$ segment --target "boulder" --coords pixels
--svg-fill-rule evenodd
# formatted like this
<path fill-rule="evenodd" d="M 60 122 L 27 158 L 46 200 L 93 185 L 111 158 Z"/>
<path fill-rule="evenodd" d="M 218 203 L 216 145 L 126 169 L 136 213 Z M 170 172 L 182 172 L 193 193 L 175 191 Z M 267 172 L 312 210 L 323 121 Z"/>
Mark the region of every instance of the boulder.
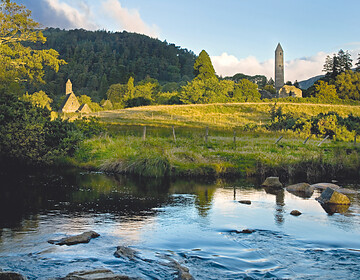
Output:
<path fill-rule="evenodd" d="M 349 189 L 343 188 L 335 184 L 331 183 L 318 183 L 316 184 L 310 185 L 316 189 L 324 190 L 329 187 L 330 188 L 337 191 L 338 192 L 344 194 L 358 194 L 358 191 L 353 190 Z"/>
<path fill-rule="evenodd" d="M 183 280 L 194 280 L 193 276 L 190 273 L 188 268 L 183 266 L 176 261 L 169 257 L 167 258 L 170 262 L 166 264 L 165 265 L 175 269 L 177 272 L 177 278 L 174 279 Z"/>
<path fill-rule="evenodd" d="M 325 190 L 326 188 L 330 188 L 334 190 L 340 189 L 341 187 L 335 184 L 331 183 L 315 183 L 317 184 L 312 184 L 311 187 L 314 187 L 316 189 Z"/>
<path fill-rule="evenodd" d="M 75 245 L 81 243 L 87 243 L 93 238 L 95 238 L 101 236 L 97 233 L 93 231 L 89 231 L 78 235 L 67 237 L 57 240 L 51 240 L 47 241 L 51 244 L 60 245 L 66 245 L 70 246 L 71 245 Z"/>
<path fill-rule="evenodd" d="M 297 184 L 291 185 L 286 187 L 286 190 L 289 191 L 289 192 L 304 198 L 309 198 L 311 197 L 313 193 L 315 188 L 311 186 L 307 183 L 299 183 Z"/>
<path fill-rule="evenodd" d="M 251 203 L 251 201 L 249 200 L 242 200 L 238 201 L 239 203 L 244 204 L 250 205 Z"/>
<path fill-rule="evenodd" d="M 332 215 L 335 213 L 339 213 L 341 214 L 346 213 L 350 206 L 348 203 L 348 205 L 330 204 L 320 204 L 327 214 Z"/>
<path fill-rule="evenodd" d="M 262 184 L 263 187 L 278 188 L 282 188 L 283 186 L 279 179 L 279 177 L 268 177 Z"/>
<path fill-rule="evenodd" d="M 300 211 L 296 210 L 292 210 L 290 213 L 291 215 L 296 216 L 300 216 L 302 213 Z"/>
<path fill-rule="evenodd" d="M 10 271 L 1 271 L 0 269 L 0 280 L 24 280 L 28 279 L 24 276 L 16 272 Z"/>
<path fill-rule="evenodd" d="M 128 247 L 124 246 L 118 246 L 116 252 L 114 254 L 115 257 L 120 258 L 127 258 L 133 260 L 136 255 L 138 252 Z"/>
<path fill-rule="evenodd" d="M 133 279 L 129 277 L 124 275 L 118 275 L 114 274 L 111 270 L 105 269 L 96 269 L 94 270 L 73 272 L 69 274 L 64 278 L 61 279 L 66 280 L 113 280 L 111 279 L 118 280 L 126 280 Z"/>
<path fill-rule="evenodd" d="M 323 204 L 332 204 L 349 205 L 350 203 L 350 199 L 345 195 L 340 193 L 329 187 L 324 190 L 319 198 L 317 198 L 318 201 Z"/>

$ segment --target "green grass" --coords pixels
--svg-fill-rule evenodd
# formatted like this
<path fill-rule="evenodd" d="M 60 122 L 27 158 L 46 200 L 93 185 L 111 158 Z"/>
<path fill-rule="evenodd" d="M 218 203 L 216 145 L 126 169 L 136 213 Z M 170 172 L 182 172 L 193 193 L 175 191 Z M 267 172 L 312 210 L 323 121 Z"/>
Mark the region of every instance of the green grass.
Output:
<path fill-rule="evenodd" d="M 316 146 L 322 140 L 312 137 L 306 144 L 302 144 L 306 136 L 292 132 L 270 132 L 261 127 L 270 120 L 270 111 L 275 103 L 243 103 L 235 104 L 186 105 L 174 106 L 152 106 L 102 112 L 98 113 L 101 121 L 109 126 L 109 134 L 87 140 L 81 144 L 72 160 L 77 165 L 103 171 L 156 177 L 169 176 L 212 176 L 216 177 L 235 176 L 263 176 L 276 175 L 282 177 L 303 177 L 310 181 L 322 178 L 332 179 L 349 176 L 360 177 L 360 145 L 355 146 L 353 142 L 344 142 L 328 140 L 320 147 Z M 356 116 L 360 116 L 360 106 L 315 104 L 300 104 L 280 103 L 283 113 L 292 112 L 296 114 L 311 116 L 331 111 L 337 112 L 340 116 L 346 116 L 351 113 Z M 251 127 L 252 124 L 257 124 L 256 130 L 250 131 L 244 130 L 244 126 Z M 205 143 L 205 127 L 209 127 L 208 143 Z M 147 127 L 146 140 L 142 139 L 143 126 Z M 172 134 L 171 125 L 175 126 L 176 144 Z M 274 144 L 280 135 L 284 137 L 278 144 Z M 236 132 L 236 147 L 234 143 L 233 132 L 234 128 Z"/>
<path fill-rule="evenodd" d="M 103 122 L 118 125 L 129 125 L 176 126 L 198 127 L 229 128 L 240 127 L 249 124 L 255 124 L 260 125 L 266 123 L 270 120 L 270 109 L 274 106 L 274 102 L 265 102 L 263 103 L 245 103 L 223 104 L 184 105 L 169 105 L 149 106 L 110 111 L 104 111 L 92 114 L 100 117 Z M 277 106 L 281 106 L 283 113 L 291 112 L 298 116 L 303 115 L 312 116 L 331 111 L 336 112 L 341 116 L 347 116 L 351 113 L 356 116 L 360 116 L 360 106 L 320 104 L 284 103 L 278 103 Z"/>

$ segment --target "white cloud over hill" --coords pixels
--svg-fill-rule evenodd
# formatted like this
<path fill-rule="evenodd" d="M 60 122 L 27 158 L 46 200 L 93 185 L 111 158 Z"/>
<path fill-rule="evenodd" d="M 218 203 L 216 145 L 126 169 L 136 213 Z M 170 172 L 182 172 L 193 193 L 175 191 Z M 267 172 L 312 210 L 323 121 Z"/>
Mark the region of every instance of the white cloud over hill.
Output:
<path fill-rule="evenodd" d="M 259 62 L 253 55 L 243 59 L 239 59 L 232 55 L 224 53 L 219 56 L 212 56 L 211 59 L 217 74 L 223 76 L 232 76 L 237 73 L 241 73 L 249 75 L 255 75 L 259 74 L 274 78 L 274 59 L 267 60 L 263 62 Z M 289 80 L 293 82 L 296 80 L 300 81 L 305 80 L 311 77 L 323 74 L 322 70 L 324 64 L 325 58 L 327 54 L 323 52 L 320 52 L 313 56 L 295 59 L 285 62 L 285 81 Z"/>

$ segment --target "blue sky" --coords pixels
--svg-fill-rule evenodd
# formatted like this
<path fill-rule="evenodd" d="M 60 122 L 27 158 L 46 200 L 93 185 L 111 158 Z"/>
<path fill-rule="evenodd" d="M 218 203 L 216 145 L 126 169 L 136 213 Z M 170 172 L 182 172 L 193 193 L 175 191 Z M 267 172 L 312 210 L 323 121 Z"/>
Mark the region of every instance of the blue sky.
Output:
<path fill-rule="evenodd" d="M 170 42 L 193 51 L 197 54 L 204 48 L 211 57 L 217 74 L 225 76 L 241 72 L 248 74 L 264 74 L 269 77 L 273 75 L 274 51 L 278 42 L 282 44 L 284 50 L 286 63 L 285 74 L 286 80 L 302 80 L 320 74 L 325 56 L 336 52 L 341 48 L 351 52 L 353 60 L 357 60 L 357 55 L 360 51 L 360 30 L 358 22 L 360 7 L 360 0 L 225 0 L 221 1 L 209 0 L 184 0 L 180 1 L 168 0 L 19 0 L 15 2 L 24 4 L 33 11 L 33 17 L 43 25 L 70 29 L 74 28 L 97 29 L 104 29 L 112 31 L 126 31 L 141 33 Z"/>

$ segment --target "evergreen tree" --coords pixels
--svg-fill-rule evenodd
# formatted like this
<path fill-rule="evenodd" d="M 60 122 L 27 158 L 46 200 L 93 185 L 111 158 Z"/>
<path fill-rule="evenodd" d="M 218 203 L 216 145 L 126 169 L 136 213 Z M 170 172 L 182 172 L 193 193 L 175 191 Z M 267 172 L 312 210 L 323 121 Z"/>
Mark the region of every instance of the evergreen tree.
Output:
<path fill-rule="evenodd" d="M 355 65 L 356 65 L 356 69 L 355 70 L 356 72 L 360 72 L 360 54 L 358 54 L 358 59 Z"/>
<path fill-rule="evenodd" d="M 216 77 L 214 68 L 213 67 L 211 60 L 209 56 L 205 50 L 202 50 L 195 62 L 194 65 L 194 74 L 197 79 L 204 80 L 211 78 Z"/>
<path fill-rule="evenodd" d="M 325 60 L 325 63 L 323 67 L 323 72 L 327 73 L 326 74 L 326 76 L 331 76 L 331 74 L 333 70 L 333 58 L 328 55 L 327 56 Z"/>
<path fill-rule="evenodd" d="M 339 67 L 339 73 L 345 72 L 347 70 L 351 70 L 352 66 L 352 62 L 351 55 L 347 52 L 349 51 L 344 52 L 341 48 L 338 53 L 338 57 Z"/>

